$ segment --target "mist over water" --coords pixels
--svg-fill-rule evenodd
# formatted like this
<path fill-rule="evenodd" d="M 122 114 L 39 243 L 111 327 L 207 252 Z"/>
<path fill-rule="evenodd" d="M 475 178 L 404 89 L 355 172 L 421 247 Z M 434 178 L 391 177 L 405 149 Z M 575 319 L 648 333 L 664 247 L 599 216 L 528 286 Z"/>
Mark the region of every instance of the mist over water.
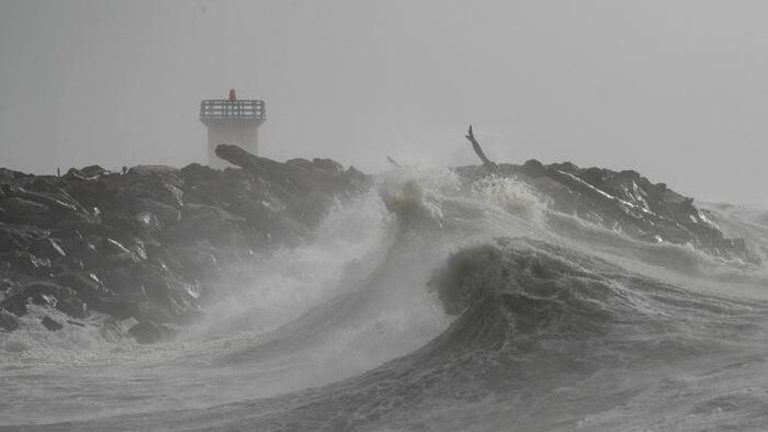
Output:
<path fill-rule="evenodd" d="M 635 169 L 697 199 L 767 204 L 759 185 L 768 182 L 764 166 L 767 129 L 763 86 L 768 64 L 763 54 L 768 23 L 768 5 L 760 0 L 744 0 L 726 5 L 714 0 L 638 1 L 583 0 L 578 3 L 487 0 L 467 2 L 455 0 L 360 2 L 356 0 L 292 1 L 277 0 L 53 1 L 4 0 L 0 7 L 0 157 L 7 168 L 43 174 L 97 163 L 112 170 L 144 163 L 180 166 L 205 159 L 205 128 L 197 119 L 200 100 L 226 97 L 228 88 L 237 88 L 239 97 L 265 100 L 269 119 L 260 129 L 261 155 L 279 160 L 301 157 L 328 157 L 373 173 L 387 168 L 386 157 L 446 166 L 473 163 L 462 136 L 468 122 L 474 122 L 491 158 L 503 161 L 564 161 L 620 169 Z"/>
<path fill-rule="evenodd" d="M 451 171 L 408 167 L 382 173 L 368 193 L 335 206 L 307 243 L 256 256 L 237 270 L 244 284 L 218 294 L 203 319 L 168 342 L 144 346 L 94 326 L 67 326 L 60 332 L 48 332 L 36 321 L 34 308 L 16 332 L 0 335 L 2 411 L 0 430 L 398 430 L 485 431 L 508 430 L 762 430 L 768 427 L 768 398 L 766 377 L 766 267 L 717 258 L 690 247 L 641 242 L 607 228 L 554 212 L 521 182 L 491 176 L 466 188 Z M 759 249 L 768 246 L 768 234 L 760 219 L 731 209 L 717 212 L 720 223 L 735 232 L 750 233 L 750 245 Z"/>

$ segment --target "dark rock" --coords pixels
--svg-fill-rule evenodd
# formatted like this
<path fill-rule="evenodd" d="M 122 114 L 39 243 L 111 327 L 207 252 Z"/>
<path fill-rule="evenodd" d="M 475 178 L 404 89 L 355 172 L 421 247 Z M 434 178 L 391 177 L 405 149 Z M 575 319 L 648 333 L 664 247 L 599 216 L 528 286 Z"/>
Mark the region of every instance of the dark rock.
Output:
<path fill-rule="evenodd" d="M 118 319 L 134 318 L 140 322 L 183 324 L 199 317 L 201 298 L 214 296 L 201 290 L 214 290 L 231 283 L 230 268 L 251 262 L 255 250 L 302 242 L 337 200 L 362 190 L 369 178 L 352 167 L 346 170 L 339 164 L 329 159 L 299 160 L 281 163 L 240 152 L 238 157 L 245 161 L 246 169 L 234 168 L 218 171 L 194 163 L 180 170 L 166 167 L 141 166 L 116 174 L 96 166 L 70 170 L 64 177 L 36 176 L 0 169 L 0 281 L 13 280 L 12 284 L 0 286 L 3 307 L 20 316 L 27 313 L 27 304 L 35 304 L 60 311 L 74 318 L 84 319 L 92 309 Z M 31 281 L 25 285 L 17 281 Z"/>
<path fill-rule="evenodd" d="M 205 240 L 212 244 L 219 245 L 227 244 L 236 245 L 242 240 L 248 240 L 241 237 L 248 229 L 246 219 L 242 216 L 215 206 L 210 206 L 194 204 L 190 204 L 184 207 L 184 215 L 183 220 L 166 230 L 166 236 L 175 243 L 181 245 L 193 245 L 201 240 Z"/>
<path fill-rule="evenodd" d="M 340 174 L 344 172 L 344 167 L 339 163 L 331 159 L 325 158 L 314 158 L 312 164 L 316 168 L 325 171 L 331 175 L 336 175 Z"/>
<path fill-rule="evenodd" d="M 6 331 L 11 331 L 16 330 L 19 326 L 18 320 L 16 316 L 9 312 L 4 309 L 0 308 L 0 329 Z"/>
<path fill-rule="evenodd" d="M 99 275 L 105 286 L 109 287 L 111 291 L 120 296 L 131 296 L 135 298 L 135 301 L 146 301 L 146 295 L 141 284 L 135 279 L 135 273 L 140 270 L 135 270 L 136 264 L 131 264 L 101 270 Z"/>
<path fill-rule="evenodd" d="M 110 254 L 120 254 L 122 253 L 129 254 L 131 253 L 126 247 L 116 240 L 109 238 L 104 238 L 101 243 L 99 249 L 101 253 Z"/>
<path fill-rule="evenodd" d="M 204 181 L 213 181 L 221 179 L 221 171 L 216 170 L 209 167 L 201 165 L 197 163 L 193 163 L 181 169 L 179 173 L 180 176 L 185 183 L 198 183 Z"/>
<path fill-rule="evenodd" d="M 16 181 L 20 179 L 28 178 L 32 177 L 32 175 L 17 171 L 4 168 L 0 168 L 0 183 L 8 184 L 12 184 Z"/>
<path fill-rule="evenodd" d="M 147 211 L 143 211 L 135 215 L 135 220 L 138 225 L 145 231 L 149 233 L 160 231 L 162 226 L 158 217 L 154 213 Z"/>
<path fill-rule="evenodd" d="M 42 324 L 47 330 L 52 331 L 57 331 L 63 328 L 63 324 L 59 323 L 59 322 L 54 320 L 47 316 L 45 316 L 41 321 Z"/>
<path fill-rule="evenodd" d="M 76 176 L 70 176 L 68 173 L 65 179 L 65 187 L 68 193 L 85 208 L 93 208 L 114 203 L 118 190 L 114 188 L 109 188 L 109 176 L 102 177 L 98 179 L 89 179 L 82 175 L 80 177 Z"/>
<path fill-rule="evenodd" d="M 90 300 L 89 305 L 91 309 L 105 313 L 119 320 L 144 317 L 146 314 L 143 301 L 134 297 L 126 296 L 115 296 L 111 297 L 102 297 Z"/>
<path fill-rule="evenodd" d="M 23 316 L 27 314 L 27 304 L 26 297 L 22 294 L 14 294 L 4 299 L 0 304 L 0 308 L 9 312 L 17 316 Z"/>
<path fill-rule="evenodd" d="M 60 300 L 56 306 L 56 309 L 72 317 L 82 319 L 86 318 L 88 314 L 88 309 L 87 305 L 83 300 L 76 296 L 72 296 Z"/>
<path fill-rule="evenodd" d="M 23 293 L 27 297 L 31 297 L 44 294 L 47 295 L 52 295 L 58 298 L 63 298 L 77 295 L 75 291 L 68 287 L 59 285 L 49 281 L 34 281 L 21 286 L 19 291 Z"/>
<path fill-rule="evenodd" d="M 129 249 L 124 245 L 116 240 L 109 238 L 103 238 L 97 248 L 102 255 L 102 261 L 101 263 L 103 267 L 112 268 L 120 267 L 130 265 L 146 258 L 146 253 L 143 248 L 138 245 L 133 245 L 136 252 Z"/>
<path fill-rule="evenodd" d="M 173 331 L 169 328 L 150 321 L 142 321 L 132 327 L 128 331 L 129 334 L 134 337 L 139 344 L 148 344 L 155 343 L 173 336 Z"/>
<path fill-rule="evenodd" d="M 159 223 L 159 225 L 153 223 L 152 226 L 161 226 L 175 223 L 179 221 L 181 217 L 181 206 L 177 207 L 158 201 L 140 198 L 133 201 L 131 207 L 135 215 L 153 215 Z M 149 226 L 149 224 L 144 223 L 143 226 Z"/>
<path fill-rule="evenodd" d="M 50 210 L 55 210 L 54 214 L 59 217 L 67 217 L 74 218 L 91 223 L 95 222 L 92 215 L 85 210 L 78 202 L 63 190 L 54 186 L 46 188 L 52 192 L 38 192 L 27 190 L 19 186 L 9 186 L 5 191 L 8 196 L 20 199 L 28 203 L 36 203 Z"/>
<path fill-rule="evenodd" d="M 64 272 L 54 276 L 54 280 L 58 284 L 71 289 L 79 296 L 85 298 L 93 298 L 113 295 L 114 293 L 105 287 L 97 276 L 93 273 L 86 273 Z"/>
<path fill-rule="evenodd" d="M 532 159 L 525 162 L 521 168 L 521 172 L 533 178 L 541 177 L 546 174 L 546 168 L 538 160 Z"/>
<path fill-rule="evenodd" d="M 55 296 L 47 294 L 40 294 L 30 298 L 33 304 L 46 307 L 51 309 L 56 308 L 59 302 Z"/>
<path fill-rule="evenodd" d="M 46 238 L 41 238 L 33 242 L 31 246 L 31 250 L 33 253 L 46 258 L 53 259 L 61 258 L 66 256 L 66 254 L 61 246 L 54 240 L 50 238 L 44 237 Z"/>
<path fill-rule="evenodd" d="M 89 180 L 89 179 L 83 172 L 78 169 L 74 168 L 70 168 L 65 174 L 65 178 L 68 178 L 82 180 Z"/>
<path fill-rule="evenodd" d="M 199 296 L 199 289 L 195 284 L 187 282 L 166 268 L 153 265 L 144 265 L 135 267 L 134 278 L 142 287 L 147 297 L 156 321 L 165 322 L 178 322 L 183 321 L 185 315 L 188 311 L 196 308 L 196 300 Z"/>
<path fill-rule="evenodd" d="M 265 158 L 259 157 L 249 153 L 238 146 L 222 144 L 218 146 L 215 151 L 217 156 L 235 165 L 239 166 L 253 175 L 258 176 L 285 193 L 303 195 L 315 191 L 330 192 L 339 188 L 341 175 L 334 166 L 329 169 L 330 163 L 321 161 L 317 164 L 298 162 L 284 164 Z"/>
<path fill-rule="evenodd" d="M 109 171 L 103 168 L 98 165 L 91 165 L 81 169 L 80 172 L 86 177 L 90 179 L 94 179 L 110 173 Z"/>
<path fill-rule="evenodd" d="M 531 160 L 521 166 L 505 165 L 498 175 L 514 176 L 528 184 L 534 192 L 546 199 L 551 209 L 563 213 L 580 217 L 585 220 L 603 225 L 644 241 L 664 241 L 676 244 L 689 244 L 715 255 L 729 258 L 738 257 L 754 263 L 760 260 L 749 252 L 741 243 L 726 239 L 714 222 L 714 218 L 701 211 L 693 204 L 693 200 L 676 193 L 662 183 L 654 184 L 635 171 L 627 170 L 618 172 L 599 168 L 581 168 L 569 162 L 544 166 L 539 161 Z M 456 170 L 468 185 L 485 176 L 472 167 L 463 167 Z"/>
<path fill-rule="evenodd" d="M 25 225 L 16 225 L 0 222 L 0 253 L 9 252 L 19 250 L 28 250 L 33 242 L 38 239 L 49 235 L 48 231 L 36 227 Z"/>
<path fill-rule="evenodd" d="M 325 217 L 328 211 L 334 204 L 334 197 L 326 194 L 318 193 L 312 193 L 294 201 L 289 208 L 290 213 L 294 219 L 307 227 L 313 227 L 318 225 Z"/>
<path fill-rule="evenodd" d="M 45 274 L 50 271 L 51 265 L 50 259 L 36 256 L 26 251 L 17 250 L 6 254 L 0 254 L 0 261 L 4 261 L 10 265 L 11 270 L 20 273 L 39 275 Z"/>
<path fill-rule="evenodd" d="M 81 237 L 73 237 L 66 239 L 62 239 L 60 243 L 71 262 L 75 260 L 80 260 L 86 267 L 96 267 L 100 265 L 102 259 L 102 255 L 98 251 L 96 246 L 90 241 Z"/>
<path fill-rule="evenodd" d="M 0 204 L 4 211 L 6 221 L 22 224 L 25 223 L 37 226 L 45 225 L 45 223 L 48 219 L 50 210 L 50 206 L 23 198 L 13 196 L 3 200 Z"/>
<path fill-rule="evenodd" d="M 177 258 L 181 265 L 181 273 L 189 280 L 213 280 L 220 279 L 223 275 L 223 269 L 217 258 L 211 250 L 200 245 L 193 247 L 180 248 L 176 249 Z"/>
<path fill-rule="evenodd" d="M 102 215 L 102 224 L 112 235 L 131 236 L 140 234 L 145 228 L 137 218 L 114 210 L 106 210 Z"/>
<path fill-rule="evenodd" d="M 179 209 L 181 209 L 184 183 L 177 174 L 178 170 L 167 167 L 139 166 L 131 169 L 127 175 L 118 177 L 119 183 L 114 184 L 119 187 L 117 198 L 122 201 L 133 199 L 151 200 L 157 202 Z"/>
<path fill-rule="evenodd" d="M 9 296 L 0 303 L 1 307 L 13 313 L 17 316 L 22 316 L 27 314 L 27 305 L 30 303 L 51 308 L 56 308 L 72 316 L 81 318 L 85 317 L 86 311 L 84 303 L 78 298 L 76 293 L 72 289 L 46 281 L 38 281 L 29 283 L 18 288 Z"/>

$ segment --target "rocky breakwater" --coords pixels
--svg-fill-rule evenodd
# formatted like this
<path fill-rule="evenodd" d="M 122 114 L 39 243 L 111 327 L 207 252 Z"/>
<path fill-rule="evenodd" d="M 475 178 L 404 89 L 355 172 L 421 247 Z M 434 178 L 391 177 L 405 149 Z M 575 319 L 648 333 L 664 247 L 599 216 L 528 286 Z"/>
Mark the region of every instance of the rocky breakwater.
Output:
<path fill-rule="evenodd" d="M 549 208 L 559 213 L 570 215 L 613 229 L 631 237 L 654 243 L 666 242 L 679 245 L 689 244 L 698 249 L 720 258 L 741 260 L 748 263 L 758 263 L 760 259 L 757 254 L 750 250 L 743 239 L 725 238 L 714 217 L 709 211 L 695 207 L 693 198 L 686 197 L 670 189 L 663 183 L 653 183 L 635 171 L 616 171 L 598 168 L 581 168 L 569 162 L 545 165 L 535 160 L 529 160 L 522 165 L 500 164 L 493 166 L 493 174 L 489 173 L 488 167 L 478 166 L 463 167 L 456 170 L 468 186 L 490 175 L 513 178 L 530 186 L 531 190 L 548 203 Z M 556 230 L 566 228 L 555 218 L 549 217 L 550 226 Z"/>
<path fill-rule="evenodd" d="M 101 325 L 122 328 L 115 324 L 128 322 L 127 331 L 140 342 L 153 342 L 172 334 L 174 328 L 194 320 L 201 315 L 201 307 L 224 285 L 239 282 L 231 270 L 250 260 L 255 252 L 304 241 L 337 200 L 348 198 L 368 188 L 370 178 L 353 168 L 346 169 L 329 159 L 296 159 L 281 163 L 252 155 L 237 147 L 221 145 L 216 154 L 238 167 L 220 171 L 196 164 L 179 169 L 157 166 L 136 166 L 122 173 L 113 173 L 96 166 L 71 170 L 61 177 L 32 175 L 0 168 L 0 330 L 11 331 L 19 327 L 19 318 L 28 314 L 30 309 L 62 312 L 37 315 L 42 325 L 53 331 L 68 325 Z"/>

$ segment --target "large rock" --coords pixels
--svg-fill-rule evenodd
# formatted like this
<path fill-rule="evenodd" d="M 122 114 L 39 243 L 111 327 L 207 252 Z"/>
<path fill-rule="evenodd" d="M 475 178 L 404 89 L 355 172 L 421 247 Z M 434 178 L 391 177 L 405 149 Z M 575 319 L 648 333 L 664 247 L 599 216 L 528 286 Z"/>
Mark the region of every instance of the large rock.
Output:
<path fill-rule="evenodd" d="M 68 287 L 59 285 L 50 281 L 40 280 L 27 283 L 17 287 L 12 288 L 7 297 L 0 303 L 0 307 L 11 312 L 17 316 L 22 316 L 27 314 L 27 304 L 34 304 L 51 308 L 55 308 L 76 318 L 84 318 L 87 313 L 87 308 L 85 304 L 78 296 L 77 292 Z"/>
<path fill-rule="evenodd" d="M 0 207 L 3 209 L 5 221 L 17 224 L 24 224 L 26 223 L 37 226 L 44 226 L 49 219 L 50 207 L 47 205 L 16 196 L 12 196 L 0 201 Z"/>
<path fill-rule="evenodd" d="M 148 344 L 155 343 L 173 336 L 173 331 L 169 328 L 150 321 L 142 321 L 132 327 L 128 330 L 129 334 L 134 337 L 139 344 Z"/>
<path fill-rule="evenodd" d="M 215 149 L 216 156 L 242 168 L 252 174 L 258 176 L 285 193 L 303 195 L 314 192 L 337 193 L 345 190 L 349 191 L 359 187 L 370 180 L 352 167 L 344 172 L 337 163 L 324 159 L 316 159 L 311 163 L 305 160 L 299 161 L 295 160 L 291 163 L 281 163 L 249 153 L 238 146 L 222 144 Z"/>
<path fill-rule="evenodd" d="M 251 263 L 256 250 L 300 242 L 307 237 L 339 197 L 346 197 L 363 189 L 369 180 L 364 174 L 327 159 L 298 159 L 281 163 L 234 150 L 246 168 L 218 171 L 196 164 L 180 169 L 157 166 L 140 166 L 114 173 L 97 166 L 69 170 L 65 176 L 34 176 L 0 168 L 0 280 L 12 282 L 0 284 L 0 298 L 8 316 L 25 315 L 29 303 L 58 310 L 74 318 L 83 319 L 92 311 L 105 313 L 116 319 L 137 319 L 150 332 L 157 323 L 183 324 L 200 316 L 201 298 L 215 298 L 212 290 L 234 282 L 230 269 Z"/>
<path fill-rule="evenodd" d="M 79 296 L 83 298 L 93 298 L 114 295 L 112 291 L 104 286 L 98 276 L 93 273 L 83 272 L 84 273 L 74 272 L 64 272 L 53 276 L 56 283 L 73 291 Z"/>
<path fill-rule="evenodd" d="M 736 257 L 756 262 L 757 257 L 748 251 L 743 241 L 725 238 L 711 215 L 693 205 L 693 200 L 674 192 L 663 183 L 653 183 L 635 171 L 627 170 L 618 172 L 599 168 L 581 168 L 569 162 L 546 165 L 532 159 L 522 165 L 500 164 L 497 175 L 517 178 L 530 185 L 532 189 L 546 200 L 552 209 L 567 214 L 575 215 L 588 221 L 619 230 L 623 233 L 642 240 L 653 242 L 669 242 L 675 244 L 691 244 L 714 255 L 726 257 Z M 461 167 L 457 171 L 467 184 L 472 184 L 487 175 L 487 171 L 477 167 Z"/>
<path fill-rule="evenodd" d="M 28 250 L 35 241 L 49 235 L 48 231 L 32 226 L 21 224 L 13 224 L 0 222 L 0 253 L 9 252 L 19 250 Z"/>
<path fill-rule="evenodd" d="M 16 330 L 19 326 L 18 319 L 11 313 L 1 308 L 0 309 L 0 330 L 7 331 L 11 331 Z"/>
<path fill-rule="evenodd" d="M 53 260 L 65 257 L 66 254 L 58 242 L 53 239 L 46 237 L 40 238 L 31 244 L 31 252 L 39 256 Z"/>
<path fill-rule="evenodd" d="M 41 321 L 42 324 L 47 330 L 52 331 L 57 331 L 63 328 L 63 324 L 62 324 L 46 315 Z"/>

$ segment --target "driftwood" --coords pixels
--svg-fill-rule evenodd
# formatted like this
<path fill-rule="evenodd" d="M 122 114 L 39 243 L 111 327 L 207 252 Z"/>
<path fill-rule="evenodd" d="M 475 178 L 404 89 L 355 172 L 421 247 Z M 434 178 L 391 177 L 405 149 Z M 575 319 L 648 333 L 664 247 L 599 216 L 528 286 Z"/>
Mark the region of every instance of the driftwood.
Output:
<path fill-rule="evenodd" d="M 467 135 L 465 137 L 469 140 L 472 145 L 473 149 L 477 155 L 481 160 L 486 168 L 490 171 L 494 173 L 498 171 L 498 167 L 495 163 L 488 159 L 477 140 L 475 139 L 472 126 L 470 125 Z"/>

